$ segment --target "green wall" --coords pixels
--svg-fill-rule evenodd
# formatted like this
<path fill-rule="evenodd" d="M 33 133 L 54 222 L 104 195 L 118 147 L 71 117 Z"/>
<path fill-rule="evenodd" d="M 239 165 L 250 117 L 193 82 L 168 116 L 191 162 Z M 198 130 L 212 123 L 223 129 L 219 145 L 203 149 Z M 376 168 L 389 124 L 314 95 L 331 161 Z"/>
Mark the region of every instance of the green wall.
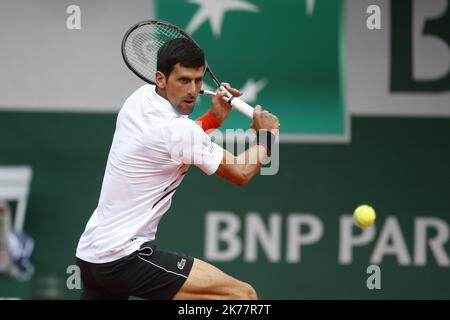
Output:
<path fill-rule="evenodd" d="M 426 217 L 439 217 L 449 227 L 450 201 L 448 194 L 450 187 L 450 149 L 447 144 L 450 133 L 450 119 L 353 118 L 352 127 L 352 142 L 348 144 L 283 144 L 280 148 L 280 170 L 276 176 L 258 176 L 246 186 L 240 188 L 227 183 L 218 177 L 208 177 L 193 167 L 174 197 L 172 208 L 163 219 L 158 233 L 158 244 L 165 249 L 182 252 L 201 258 L 205 257 L 206 215 L 207 211 L 226 211 L 234 213 L 242 222 L 242 229 L 238 234 L 243 243 L 246 236 L 244 215 L 255 211 L 267 225 L 269 215 L 278 213 L 281 218 L 280 260 L 271 263 L 260 245 L 256 262 L 247 262 L 242 253 L 232 260 L 212 263 L 227 272 L 254 285 L 261 298 L 275 299 L 334 298 L 450 298 L 447 286 L 450 280 L 449 266 L 439 266 L 428 246 L 426 266 L 418 266 L 414 259 L 414 244 L 417 239 L 414 230 L 415 220 Z M 74 262 L 74 254 L 78 239 L 97 202 L 108 152 L 115 124 L 115 115 L 23 113 L 1 112 L 0 117 L 0 165 L 31 165 L 34 171 L 29 200 L 25 230 L 34 238 L 36 245 L 34 260 L 36 272 L 30 290 L 33 298 L 78 298 L 79 291 L 66 289 L 66 268 Z M 376 238 L 366 245 L 354 249 L 352 264 L 339 264 L 340 219 L 342 215 L 350 214 L 359 203 L 369 203 L 377 209 Z M 395 255 L 385 255 L 381 263 L 381 290 L 368 290 L 366 286 L 366 269 L 388 217 L 396 218 L 412 261 L 407 265 L 400 265 Z M 295 263 L 287 263 L 287 218 L 292 213 L 308 213 L 320 219 L 324 228 L 322 237 L 318 242 L 302 247 L 301 260 Z M 428 239 L 436 235 L 436 230 L 429 229 Z M 449 255 L 448 238 L 443 249 Z M 362 232 L 354 227 L 353 233 Z M 299 231 L 307 234 L 307 228 Z"/>

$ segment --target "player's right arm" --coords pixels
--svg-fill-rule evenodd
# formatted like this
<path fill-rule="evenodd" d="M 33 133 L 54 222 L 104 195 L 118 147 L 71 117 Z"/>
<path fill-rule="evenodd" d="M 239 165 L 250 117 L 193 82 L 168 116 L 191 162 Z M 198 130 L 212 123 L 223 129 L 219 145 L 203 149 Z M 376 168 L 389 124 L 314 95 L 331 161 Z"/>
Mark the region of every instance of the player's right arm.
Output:
<path fill-rule="evenodd" d="M 237 156 L 235 156 L 226 150 L 223 150 L 223 159 L 216 172 L 216 175 L 220 176 L 232 183 L 237 185 L 242 186 L 249 182 L 259 171 L 263 164 L 267 155 L 267 151 L 265 145 L 257 144 L 250 147 L 244 152 Z M 277 134 L 279 127 L 279 122 L 277 117 L 267 111 L 262 109 L 260 106 L 256 106 L 254 111 L 252 128 L 258 132 L 265 130 Z"/>

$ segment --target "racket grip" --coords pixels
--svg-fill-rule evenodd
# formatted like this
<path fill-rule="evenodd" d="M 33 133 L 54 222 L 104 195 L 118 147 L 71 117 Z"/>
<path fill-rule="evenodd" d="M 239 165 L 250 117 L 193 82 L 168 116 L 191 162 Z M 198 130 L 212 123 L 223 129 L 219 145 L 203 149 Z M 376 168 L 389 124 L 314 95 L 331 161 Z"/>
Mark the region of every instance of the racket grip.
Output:
<path fill-rule="evenodd" d="M 230 103 L 231 105 L 246 116 L 251 119 L 253 119 L 253 116 L 254 108 L 252 107 L 242 100 L 236 97 L 233 97 L 225 88 L 221 87 L 221 89 L 227 92 L 228 97 L 226 96 L 223 97 L 223 100 Z M 203 94 L 211 96 L 215 96 L 216 94 L 215 92 L 208 90 L 201 90 L 200 93 Z"/>
<path fill-rule="evenodd" d="M 246 116 L 251 119 L 253 119 L 253 116 L 254 108 L 252 107 L 242 100 L 236 97 L 235 97 L 231 100 L 230 104 L 235 108 Z"/>

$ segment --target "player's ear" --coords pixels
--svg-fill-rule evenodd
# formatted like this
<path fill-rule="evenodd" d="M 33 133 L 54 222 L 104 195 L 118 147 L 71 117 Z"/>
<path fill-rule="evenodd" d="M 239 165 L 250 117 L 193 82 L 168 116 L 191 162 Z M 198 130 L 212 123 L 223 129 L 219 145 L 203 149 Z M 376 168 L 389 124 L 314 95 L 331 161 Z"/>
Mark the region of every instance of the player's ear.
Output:
<path fill-rule="evenodd" d="M 157 70 L 155 78 L 157 87 L 163 89 L 165 89 L 166 85 L 166 78 L 164 74 L 162 72 L 158 71 Z"/>

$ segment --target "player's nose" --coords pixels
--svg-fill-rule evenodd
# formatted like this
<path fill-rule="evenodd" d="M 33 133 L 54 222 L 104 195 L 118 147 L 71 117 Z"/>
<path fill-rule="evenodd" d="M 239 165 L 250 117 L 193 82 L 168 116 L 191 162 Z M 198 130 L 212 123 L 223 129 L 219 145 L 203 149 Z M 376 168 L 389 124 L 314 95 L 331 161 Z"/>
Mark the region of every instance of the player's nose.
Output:
<path fill-rule="evenodd" d="M 197 89 L 194 81 L 193 81 L 189 83 L 188 90 L 188 94 L 194 96 L 196 95 L 196 89 Z"/>

